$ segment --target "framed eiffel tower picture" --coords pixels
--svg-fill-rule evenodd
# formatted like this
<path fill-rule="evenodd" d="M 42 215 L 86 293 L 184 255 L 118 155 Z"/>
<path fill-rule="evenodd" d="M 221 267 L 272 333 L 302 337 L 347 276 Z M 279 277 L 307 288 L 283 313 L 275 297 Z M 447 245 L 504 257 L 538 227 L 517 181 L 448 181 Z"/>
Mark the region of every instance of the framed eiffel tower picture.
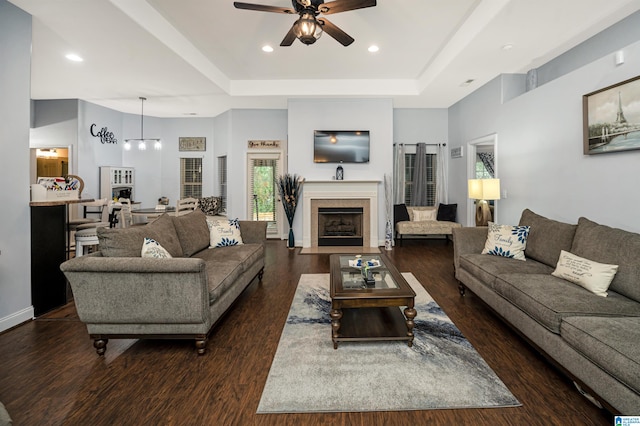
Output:
<path fill-rule="evenodd" d="M 584 155 L 607 153 L 640 149 L 640 75 L 631 79 L 606 87 L 583 96 Z"/>

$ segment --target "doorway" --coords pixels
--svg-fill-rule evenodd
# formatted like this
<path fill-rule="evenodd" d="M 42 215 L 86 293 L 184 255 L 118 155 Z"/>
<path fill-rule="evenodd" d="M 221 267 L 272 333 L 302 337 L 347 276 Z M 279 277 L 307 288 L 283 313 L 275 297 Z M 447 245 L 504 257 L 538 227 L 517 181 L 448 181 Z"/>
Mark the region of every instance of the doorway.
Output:
<path fill-rule="evenodd" d="M 468 142 L 467 147 L 468 158 L 467 171 L 467 179 L 477 179 L 498 178 L 497 146 L 498 138 L 496 133 L 478 138 Z M 467 226 L 475 226 L 475 221 L 476 211 L 475 200 L 468 199 L 467 206 Z M 490 201 L 492 213 L 492 218 L 494 222 L 498 222 L 498 200 Z"/>
<path fill-rule="evenodd" d="M 69 160 L 69 148 L 66 147 L 62 148 L 32 148 L 31 150 L 32 162 L 36 162 L 35 163 L 31 170 L 31 183 L 36 183 L 38 177 L 63 177 L 70 173 Z"/>
<path fill-rule="evenodd" d="M 277 178 L 281 173 L 281 153 L 251 153 L 247 155 L 248 163 L 248 186 L 247 190 L 248 198 L 248 212 L 247 216 L 250 220 L 267 221 L 267 237 L 276 238 L 280 238 L 282 218 L 282 210 L 279 206 L 278 192 L 277 187 Z"/>

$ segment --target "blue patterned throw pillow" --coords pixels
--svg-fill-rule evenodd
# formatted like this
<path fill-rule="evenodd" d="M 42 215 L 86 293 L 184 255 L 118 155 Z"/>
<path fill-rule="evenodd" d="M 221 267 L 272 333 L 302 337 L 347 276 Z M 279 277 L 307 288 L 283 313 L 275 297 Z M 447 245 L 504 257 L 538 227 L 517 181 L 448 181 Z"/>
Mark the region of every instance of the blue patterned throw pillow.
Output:
<path fill-rule="evenodd" d="M 171 254 L 155 240 L 150 238 L 144 238 L 144 240 L 141 252 L 141 257 L 161 259 L 168 258 L 172 258 Z"/>
<path fill-rule="evenodd" d="M 216 248 L 243 244 L 238 218 L 234 219 L 211 221 L 207 221 L 210 231 L 210 248 Z"/>
<path fill-rule="evenodd" d="M 522 226 L 500 225 L 490 222 L 488 224 L 488 236 L 482 254 L 487 254 L 511 258 L 519 260 L 526 260 L 524 252 L 528 235 L 530 230 L 530 226 Z"/>

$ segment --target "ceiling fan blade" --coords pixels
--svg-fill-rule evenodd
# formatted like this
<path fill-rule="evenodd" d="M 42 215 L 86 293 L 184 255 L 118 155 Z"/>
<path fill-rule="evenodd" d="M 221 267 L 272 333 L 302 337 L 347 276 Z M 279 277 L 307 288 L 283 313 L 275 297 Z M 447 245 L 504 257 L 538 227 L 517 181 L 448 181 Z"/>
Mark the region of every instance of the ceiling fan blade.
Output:
<path fill-rule="evenodd" d="M 355 41 L 352 37 L 326 19 L 324 18 L 319 18 L 318 20 L 321 24 L 324 32 L 328 34 L 344 46 L 348 46 Z"/>
<path fill-rule="evenodd" d="M 348 11 L 358 9 L 371 7 L 376 6 L 377 3 L 376 0 L 335 0 L 318 5 L 318 11 L 325 15 L 330 14 Z"/>
<path fill-rule="evenodd" d="M 280 46 L 284 47 L 291 46 L 296 39 L 296 34 L 295 36 L 293 25 L 291 28 L 285 36 L 280 44 Z"/>
<path fill-rule="evenodd" d="M 234 2 L 234 6 L 239 9 L 259 11 L 266 12 L 283 13 L 290 14 L 295 14 L 297 13 L 294 9 L 290 8 L 278 7 L 274 6 L 254 4 L 248 3 L 238 2 Z"/>

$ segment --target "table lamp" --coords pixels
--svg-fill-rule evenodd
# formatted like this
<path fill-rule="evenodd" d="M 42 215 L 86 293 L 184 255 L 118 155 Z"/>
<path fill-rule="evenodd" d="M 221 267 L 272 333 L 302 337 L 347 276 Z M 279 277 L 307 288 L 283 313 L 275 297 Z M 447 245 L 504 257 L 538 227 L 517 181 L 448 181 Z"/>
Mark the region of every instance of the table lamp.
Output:
<path fill-rule="evenodd" d="M 468 194 L 469 198 L 476 199 L 476 226 L 487 226 L 488 222 L 493 219 L 491 213 L 487 200 L 500 200 L 500 179 L 469 179 L 468 184 Z"/>

